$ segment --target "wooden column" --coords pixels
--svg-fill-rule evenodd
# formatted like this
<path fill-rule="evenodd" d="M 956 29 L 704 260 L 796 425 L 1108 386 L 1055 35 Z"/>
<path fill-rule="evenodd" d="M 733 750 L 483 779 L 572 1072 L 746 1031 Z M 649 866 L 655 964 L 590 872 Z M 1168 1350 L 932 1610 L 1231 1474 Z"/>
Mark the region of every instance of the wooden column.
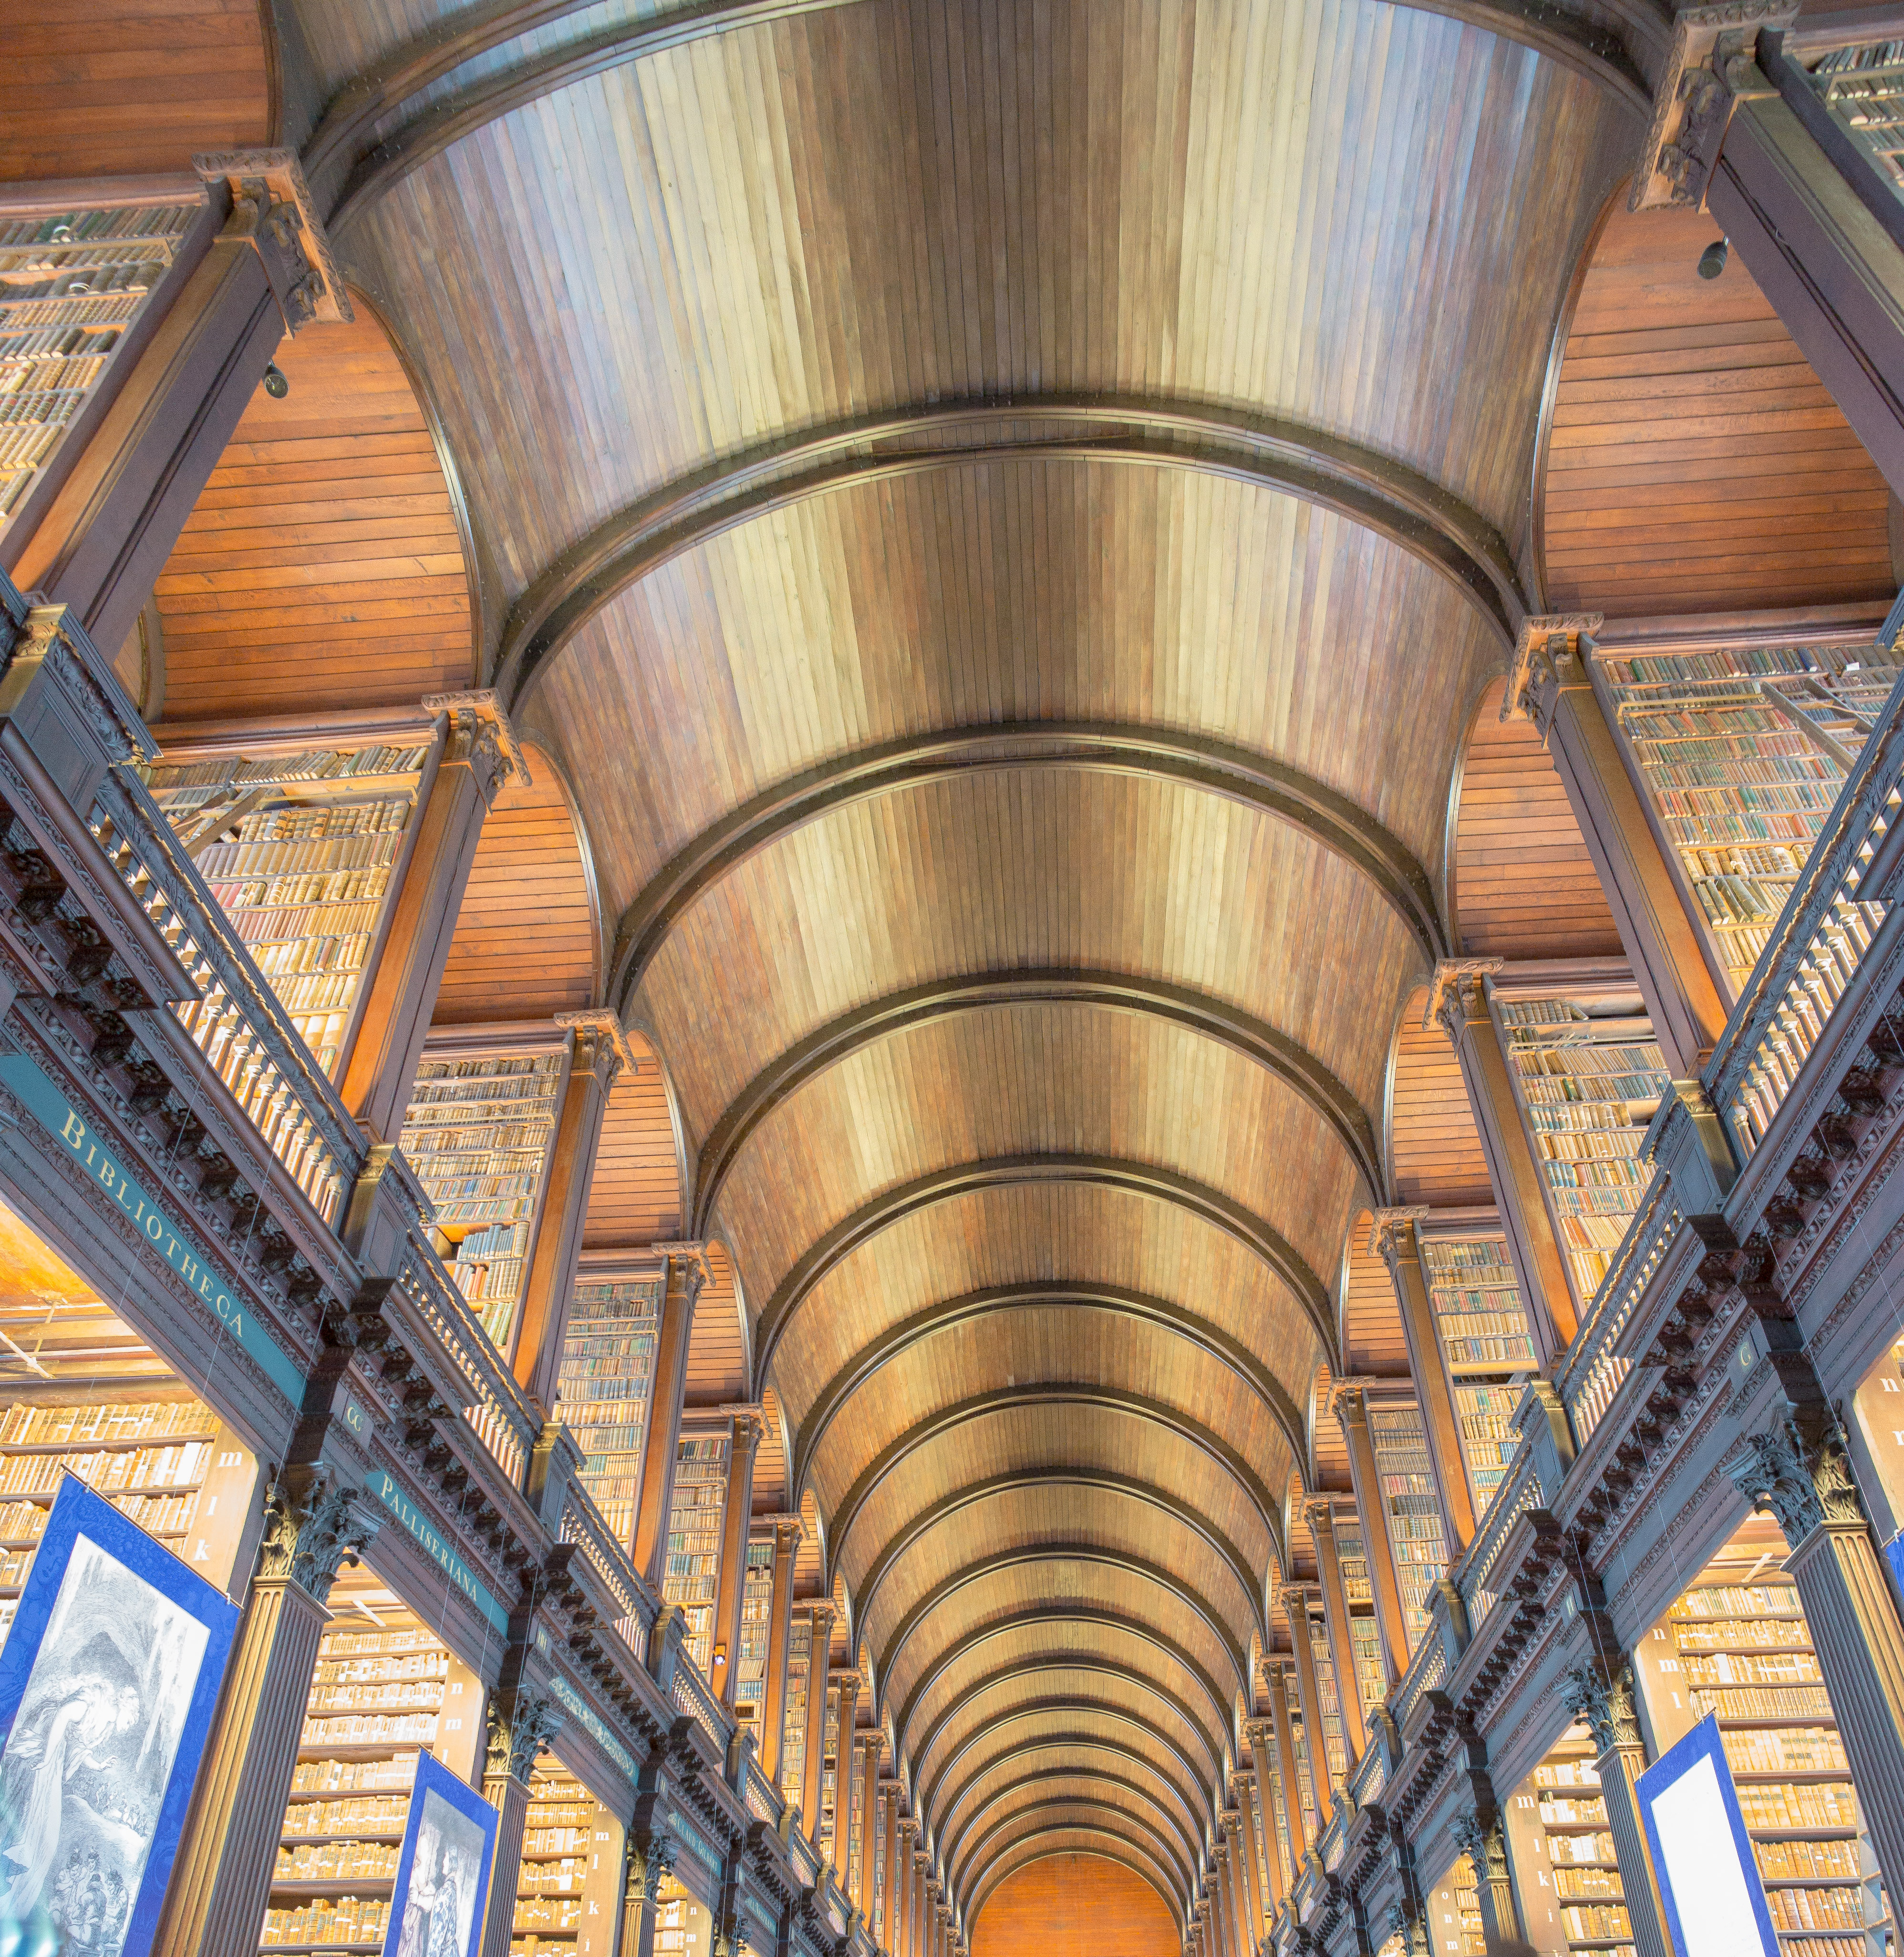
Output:
<path fill-rule="evenodd" d="M 878 1796 L 878 1770 L 883 1737 L 877 1730 L 856 1736 L 857 1785 L 856 1813 L 859 1844 L 859 1879 L 851 1899 L 868 1922 L 869 1935 L 875 1899 L 875 1872 L 879 1821 Z"/>
<path fill-rule="evenodd" d="M 883 1865 L 878 1884 L 879 1945 L 890 1957 L 897 1957 L 897 1946 L 894 1902 L 896 1871 L 898 1866 L 899 1843 L 897 1829 L 899 1818 L 900 1784 L 896 1778 L 884 1783 L 881 1791 L 882 1804 L 881 1823 L 884 1838 Z"/>
<path fill-rule="evenodd" d="M 628 1836 L 628 1867 L 620 1957 L 654 1957 L 654 1940 L 661 1886 L 672 1870 L 676 1849 L 672 1837 L 631 1829 Z"/>
<path fill-rule="evenodd" d="M 1462 1450 L 1453 1390 L 1422 1264 L 1415 1224 L 1428 1211 L 1420 1207 L 1379 1209 L 1374 1216 L 1370 1249 L 1381 1256 L 1389 1270 L 1405 1335 L 1412 1379 L 1426 1433 L 1429 1456 L 1452 1559 L 1457 1558 L 1474 1533 L 1476 1513 Z"/>
<path fill-rule="evenodd" d="M 489 1893 L 479 1951 L 480 1957 L 510 1957 L 516 1886 L 515 1871 L 519 1870 L 531 1779 L 537 1757 L 566 1723 L 566 1715 L 552 1697 L 523 1687 L 492 1699 L 482 1797 L 496 1809 L 499 1817 Z"/>
<path fill-rule="evenodd" d="M 1485 1810 L 1460 1818 L 1456 1826 L 1456 1839 L 1473 1866 L 1485 1940 L 1490 1949 L 1523 1939 L 1523 1933 L 1513 1890 L 1505 1835 L 1500 1816 L 1491 1805 Z"/>
<path fill-rule="evenodd" d="M 659 1324 L 648 1418 L 645 1423 L 631 1552 L 634 1565 L 656 1596 L 661 1593 L 694 1305 L 708 1274 L 701 1244 L 678 1244 L 656 1246 L 666 1257 L 666 1281 Z"/>
<path fill-rule="evenodd" d="M 850 1850 L 856 1812 L 854 1737 L 861 1679 L 856 1669 L 843 1668 L 833 1682 L 837 1699 L 835 1807 L 833 1835 L 833 1861 L 843 1891 L 847 1889 L 851 1860 Z"/>
<path fill-rule="evenodd" d="M 1646 1764 L 1633 1693 L 1630 1672 L 1623 1657 L 1608 1671 L 1591 1664 L 1575 1668 L 1563 1680 L 1562 1695 L 1575 1716 L 1587 1723 L 1598 1753 L 1596 1764 L 1637 1957 L 1674 1957 L 1656 1876 L 1640 1814 L 1635 1782 Z"/>
<path fill-rule="evenodd" d="M 1850 1469 L 1840 1428 L 1822 1405 L 1800 1420 L 1785 1415 L 1773 1432 L 1747 1437 L 1746 1459 L 1732 1472 L 1735 1483 L 1755 1506 L 1773 1513 L 1791 1548 L 1785 1567 L 1795 1580 L 1824 1684 L 1888 1895 L 1904 1895 L 1904 1632 Z"/>
<path fill-rule="evenodd" d="M 548 1175 L 519 1310 L 513 1365 L 515 1377 L 545 1415 L 555 1404 L 565 1338 L 603 1121 L 615 1077 L 633 1060 L 618 1020 L 612 1012 L 558 1013 L 555 1023 L 571 1029 L 573 1035 Z"/>
<path fill-rule="evenodd" d="M 1229 1895 L 1227 1849 L 1220 1835 L 1211 1854 L 1207 1871 L 1208 1920 L 1217 1957 L 1238 1957 Z"/>
<path fill-rule="evenodd" d="M 1239 1957 L 1254 1957 L 1257 1935 L 1251 1929 L 1251 1906 L 1247 1863 L 1243 1848 L 1242 1821 L 1239 1811 L 1230 1810 L 1222 1817 L 1222 1826 L 1228 1850 L 1227 1878 L 1231 1893 L 1232 1916 Z"/>
<path fill-rule="evenodd" d="M 484 820 L 503 783 L 523 768 L 511 732 L 492 693 L 471 693 L 428 697 L 425 708 L 448 717 L 422 807 L 413 819 L 418 825 L 380 953 L 365 981 L 364 998 L 339 1070 L 341 1098 L 375 1144 L 395 1144 L 400 1135 Z"/>
<path fill-rule="evenodd" d="M 1292 1646 L 1294 1668 L 1305 1726 L 1306 1752 L 1318 1831 L 1327 1825 L 1333 1801 L 1323 1725 L 1323 1711 L 1315 1665 L 1308 1586 L 1286 1585 L 1281 1594 Z"/>
<path fill-rule="evenodd" d="M 1727 1016 L 1719 973 L 1709 964 L 1702 940 L 1687 912 L 1580 653 L 1582 637 L 1599 629 L 1598 614 L 1528 618 L 1521 624 L 1502 718 L 1524 708 L 1540 730 L 1589 850 L 1670 1074 L 1676 1080 L 1694 1080 L 1718 1042 Z"/>
<path fill-rule="evenodd" d="M 1245 1860 L 1251 1952 L 1260 1943 L 1267 1927 L 1270 1910 L 1259 1834 L 1254 1772 L 1243 1771 L 1232 1776 L 1232 1788 L 1239 1810 L 1241 1843 Z"/>
<path fill-rule="evenodd" d="M 896 1860 L 889 1873 L 893 1919 L 893 1957 L 913 1957 L 912 1907 L 914 1874 L 913 1854 L 919 1826 L 916 1819 L 902 1813 L 897 1816 L 895 1825 Z"/>
<path fill-rule="evenodd" d="M 1356 1506 L 1360 1521 L 1387 1685 L 1392 1689 L 1406 1671 L 1409 1653 L 1406 1624 L 1368 1423 L 1365 1395 L 1359 1387 L 1346 1386 L 1336 1392 L 1333 1404 L 1344 1434 Z"/>
<path fill-rule="evenodd" d="M 1266 1663 L 1264 1669 L 1283 1797 L 1283 1807 L 1289 1836 L 1289 1851 L 1293 1862 L 1289 1871 L 1289 1886 L 1292 1889 L 1309 1845 L 1286 1696 L 1284 1662 L 1279 1658 Z"/>
<path fill-rule="evenodd" d="M 712 1687 L 724 1706 L 734 1706 L 748 1542 L 751 1529 L 754 1470 L 758 1445 L 764 1431 L 764 1421 L 758 1408 L 738 1408 L 731 1417 L 728 1480 L 724 1498 L 722 1546 L 712 1627 Z"/>
<path fill-rule="evenodd" d="M 925 1957 L 939 1957 L 939 1942 L 941 1926 L 939 1914 L 939 1899 L 941 1886 L 935 1875 L 928 1870 L 923 1873 L 922 1891 Z"/>
<path fill-rule="evenodd" d="M 806 1712 L 808 1727 L 803 1763 L 802 1816 L 809 1842 L 819 1850 L 818 1826 L 827 1703 L 830 1689 L 830 1645 L 835 1610 L 830 1600 L 814 1600 L 807 1611 L 812 1628 L 808 1667 Z"/>
<path fill-rule="evenodd" d="M 1267 1718 L 1253 1718 L 1245 1721 L 1245 1733 L 1250 1742 L 1254 1765 L 1251 1778 L 1256 1826 L 1266 1887 L 1264 1915 L 1267 1920 L 1273 1917 L 1280 1908 L 1288 1886 L 1282 1848 L 1274 1823 L 1272 1777 L 1276 1771 L 1273 1723 Z"/>
<path fill-rule="evenodd" d="M 340 1568 L 374 1539 L 378 1520 L 356 1491 L 336 1487 L 326 1470 L 289 1470 L 267 1494 L 264 1540 L 167 1892 L 158 1946 L 177 1957 L 255 1957 L 277 1853 L 330 1590 Z"/>
<path fill-rule="evenodd" d="M 1315 1547 L 1324 1618 L 1335 1671 L 1346 1740 L 1354 1758 L 1358 1759 L 1367 1745 L 1367 1728 L 1357 1671 L 1350 1614 L 1333 1529 L 1333 1502 L 1330 1497 L 1311 1498 L 1307 1505 L 1312 1540 Z"/>
<path fill-rule="evenodd" d="M 789 1661 L 795 1563 L 805 1530 L 797 1514 L 773 1517 L 774 1560 L 762 1706 L 762 1766 L 767 1778 L 777 1789 L 784 1748 Z"/>
<path fill-rule="evenodd" d="M 293 151 L 259 149 L 201 159 L 210 207 L 183 242 L 180 257 L 198 258 L 12 568 L 15 583 L 74 609 L 96 643 L 109 652 L 123 643 L 284 335 L 314 321 L 349 321 L 353 312 Z"/>
<path fill-rule="evenodd" d="M 1548 1209 L 1540 1171 L 1520 1116 L 1508 1067 L 1486 1000 L 1485 979 L 1504 966 L 1499 958 L 1444 962 L 1437 966 L 1429 995 L 1429 1010 L 1447 1031 L 1456 1050 L 1542 1370 L 1551 1371 L 1572 1342 L 1578 1320 L 1564 1257 Z"/>

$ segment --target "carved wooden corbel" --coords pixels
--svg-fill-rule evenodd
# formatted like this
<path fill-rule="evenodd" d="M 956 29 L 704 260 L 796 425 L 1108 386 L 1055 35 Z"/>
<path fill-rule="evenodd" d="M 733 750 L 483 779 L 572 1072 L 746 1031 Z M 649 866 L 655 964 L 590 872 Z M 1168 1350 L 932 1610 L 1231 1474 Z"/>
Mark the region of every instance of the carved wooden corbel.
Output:
<path fill-rule="evenodd" d="M 1776 93 L 1756 65 L 1757 38 L 1762 30 L 1783 31 L 1797 17 L 1792 0 L 1728 0 L 1728 4 L 1685 8 L 1675 17 L 1673 46 L 1659 77 L 1653 119 L 1634 172 L 1627 207 L 1633 211 L 1663 207 L 1699 208 L 1703 202 L 1709 171 L 1735 101 L 1747 95 Z"/>

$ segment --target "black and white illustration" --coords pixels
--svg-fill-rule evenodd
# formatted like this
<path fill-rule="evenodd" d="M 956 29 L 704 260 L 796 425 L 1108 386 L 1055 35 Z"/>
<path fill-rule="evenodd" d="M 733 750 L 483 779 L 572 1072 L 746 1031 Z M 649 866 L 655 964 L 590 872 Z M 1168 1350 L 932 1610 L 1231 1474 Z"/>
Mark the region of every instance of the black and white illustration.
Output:
<path fill-rule="evenodd" d="M 206 1658 L 208 1627 L 84 1534 L 75 1540 L 0 1757 L 0 1925 L 30 1926 L 24 1943 L 37 1952 L 120 1957 L 161 1822 L 161 1813 Z"/>
<path fill-rule="evenodd" d="M 459 1811 L 435 1788 L 425 1787 L 419 1791 L 422 1806 L 406 1889 L 401 1896 L 401 1925 L 395 1957 L 467 1957 L 471 1950 L 482 1889 L 488 1833 L 482 1823 Z"/>

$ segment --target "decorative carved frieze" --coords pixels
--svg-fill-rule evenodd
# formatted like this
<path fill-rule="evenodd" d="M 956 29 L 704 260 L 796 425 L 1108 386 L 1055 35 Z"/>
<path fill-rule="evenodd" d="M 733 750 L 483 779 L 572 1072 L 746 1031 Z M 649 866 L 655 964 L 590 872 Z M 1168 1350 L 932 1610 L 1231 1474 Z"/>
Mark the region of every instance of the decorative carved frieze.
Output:
<path fill-rule="evenodd" d="M 227 187 L 233 206 L 225 235 L 248 238 L 258 252 L 291 334 L 312 323 L 348 323 L 355 318 L 346 289 L 295 151 L 283 147 L 210 153 L 194 157 L 194 168 L 202 181 Z"/>

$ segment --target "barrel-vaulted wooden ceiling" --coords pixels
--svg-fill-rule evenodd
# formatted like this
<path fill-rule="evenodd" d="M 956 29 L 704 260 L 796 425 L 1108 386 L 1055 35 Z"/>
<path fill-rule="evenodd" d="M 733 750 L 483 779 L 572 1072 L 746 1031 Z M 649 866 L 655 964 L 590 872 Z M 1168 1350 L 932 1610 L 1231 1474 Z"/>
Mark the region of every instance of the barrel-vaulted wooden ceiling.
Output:
<path fill-rule="evenodd" d="M 1196 1892 L 1286 1560 L 1308 1540 L 1291 1494 L 1341 1470 L 1316 1421 L 1317 1381 L 1344 1374 L 1340 1292 L 1350 1219 L 1392 1195 L 1387 1073 L 1399 1011 L 1450 938 L 1449 787 L 1475 707 L 1537 590 L 1529 500 L 1550 353 L 1576 261 L 1637 141 L 1667 17 L 1642 0 L 1526 7 L 1486 0 L 710 0 L 676 11 L 621 0 L 283 0 L 275 20 L 280 139 L 299 147 L 343 267 L 401 348 L 454 465 L 475 573 L 476 669 L 573 787 L 603 918 L 621 920 L 603 988 L 666 1059 L 691 1172 L 674 1233 L 720 1235 L 748 1316 L 749 1390 L 774 1394 L 791 1459 L 785 1506 L 813 1497 L 824 1529 L 818 1586 L 843 1591 L 907 1780 L 963 1913 L 1043 1844 L 1109 1845 L 1184 1911 Z"/>
<path fill-rule="evenodd" d="M 1318 1367 L 1337 1369 L 1336 1282 L 1349 1218 L 1384 1191 L 1377 1126 L 1396 1008 L 1446 943 L 1440 874 L 1453 757 L 1527 597 L 1517 567 L 1548 353 L 1571 268 L 1636 134 L 1618 93 L 1500 35 L 1374 0 L 890 0 L 764 8 L 625 57 L 631 8 L 555 8 L 415 91 L 432 8 L 309 2 L 298 15 L 324 112 L 307 156 L 337 208 L 335 244 L 417 368 L 460 465 L 482 577 L 485 668 L 530 735 L 561 757 L 588 824 L 605 915 L 620 918 L 609 993 L 668 1058 L 695 1171 L 686 1226 L 731 1247 L 750 1310 L 754 1388 L 773 1387 L 826 1543 L 926 1826 L 963 1908 L 1039 1839 L 1115 1835 L 1181 1911 L 1193 1898 L 1284 1557 Z M 400 106 L 354 124 L 352 80 L 382 65 Z"/>

